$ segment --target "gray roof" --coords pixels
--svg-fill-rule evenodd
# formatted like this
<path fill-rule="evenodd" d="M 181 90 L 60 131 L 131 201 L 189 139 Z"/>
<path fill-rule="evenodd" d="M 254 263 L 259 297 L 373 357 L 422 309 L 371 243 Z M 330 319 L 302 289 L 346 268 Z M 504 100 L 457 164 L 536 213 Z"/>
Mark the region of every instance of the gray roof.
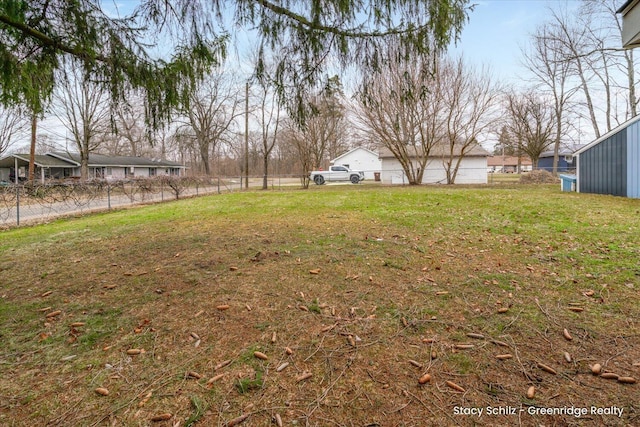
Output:
<path fill-rule="evenodd" d="M 91 153 L 89 155 L 88 163 L 90 167 L 128 167 L 132 166 L 137 167 L 161 167 L 184 168 L 182 164 L 176 162 L 165 160 L 158 160 L 132 156 L 113 156 Z M 59 159 L 68 161 L 69 163 L 80 164 L 80 157 L 79 153 L 60 152 L 53 152 L 47 154 Z"/>
<path fill-rule="evenodd" d="M 35 155 L 35 165 L 42 168 L 67 168 L 75 166 L 66 161 L 47 155 Z M 26 166 L 30 163 L 29 154 L 12 154 L 0 159 L 0 167 L 7 168 L 14 167 L 17 159 L 19 167 Z"/>
<path fill-rule="evenodd" d="M 464 157 L 487 157 L 491 154 L 479 144 L 475 144 L 472 146 L 467 148 Z M 436 157 L 441 158 L 448 155 L 450 148 L 448 144 L 437 144 L 430 149 L 429 157 Z M 381 146 L 379 152 L 379 158 L 393 158 L 394 156 L 388 148 Z M 454 149 L 454 156 L 460 156 L 460 145 L 456 145 Z"/>

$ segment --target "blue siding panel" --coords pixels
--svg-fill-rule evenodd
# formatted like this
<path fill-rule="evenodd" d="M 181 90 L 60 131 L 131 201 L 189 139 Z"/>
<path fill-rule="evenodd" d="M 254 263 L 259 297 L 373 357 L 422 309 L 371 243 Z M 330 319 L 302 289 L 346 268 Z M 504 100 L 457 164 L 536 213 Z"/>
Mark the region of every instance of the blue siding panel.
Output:
<path fill-rule="evenodd" d="M 640 122 L 637 122 L 630 125 L 628 129 L 627 146 L 627 197 L 636 198 L 640 198 Z"/>
<path fill-rule="evenodd" d="M 624 128 L 603 141 L 580 154 L 580 191 L 586 193 L 609 194 L 619 196 L 627 196 L 627 132 L 628 128 Z M 637 128 L 630 133 L 638 132 Z"/>

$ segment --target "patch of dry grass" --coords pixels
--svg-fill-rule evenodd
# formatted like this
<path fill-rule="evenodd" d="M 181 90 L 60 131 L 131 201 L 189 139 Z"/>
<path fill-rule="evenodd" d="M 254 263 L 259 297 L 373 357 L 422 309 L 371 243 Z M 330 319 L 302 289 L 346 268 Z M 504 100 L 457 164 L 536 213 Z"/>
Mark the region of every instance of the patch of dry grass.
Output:
<path fill-rule="evenodd" d="M 556 186 L 507 189 L 433 187 L 410 188 L 324 187 L 301 191 L 239 193 L 184 201 L 3 232 L 0 267 L 0 423 L 6 425 L 229 425 L 235 421 L 250 425 L 274 425 L 278 416 L 285 425 L 555 425 L 633 425 L 638 423 L 637 384 L 625 384 L 593 375 L 589 369 L 595 362 L 622 376 L 640 377 L 639 307 L 638 200 L 560 193 Z M 623 415 L 530 415 L 527 408 L 593 407 L 623 407 Z M 456 415 L 456 407 L 485 409 L 483 417 Z M 516 414 L 486 415 L 486 408 L 517 408 Z M 422 385 L 417 381 L 427 372 L 431 380 Z M 525 395 L 531 385 L 536 389 L 533 399 Z M 108 390 L 107 396 L 96 393 L 97 387 Z M 169 420 L 151 421 L 167 413 Z"/>

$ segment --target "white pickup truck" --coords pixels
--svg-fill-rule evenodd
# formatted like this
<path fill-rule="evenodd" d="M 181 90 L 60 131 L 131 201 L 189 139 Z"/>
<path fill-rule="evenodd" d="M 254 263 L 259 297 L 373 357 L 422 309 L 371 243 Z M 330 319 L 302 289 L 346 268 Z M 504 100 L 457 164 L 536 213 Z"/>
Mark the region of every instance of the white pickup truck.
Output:
<path fill-rule="evenodd" d="M 327 182 L 349 181 L 354 184 L 356 184 L 365 179 L 364 172 L 362 171 L 351 170 L 344 166 L 332 166 L 326 171 L 314 171 L 310 172 L 310 179 L 318 185 L 321 185 Z"/>

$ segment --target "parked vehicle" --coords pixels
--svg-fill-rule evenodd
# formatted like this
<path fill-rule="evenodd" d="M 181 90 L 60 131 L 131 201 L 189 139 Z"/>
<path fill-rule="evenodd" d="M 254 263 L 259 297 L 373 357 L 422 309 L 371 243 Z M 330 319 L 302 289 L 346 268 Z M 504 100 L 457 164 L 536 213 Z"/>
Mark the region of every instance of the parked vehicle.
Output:
<path fill-rule="evenodd" d="M 357 184 L 365 179 L 364 172 L 362 171 L 351 170 L 344 166 L 332 166 L 326 171 L 319 170 L 310 172 L 310 178 L 315 184 L 320 185 L 324 184 L 326 182 L 330 182 L 349 181 L 354 184 Z"/>

